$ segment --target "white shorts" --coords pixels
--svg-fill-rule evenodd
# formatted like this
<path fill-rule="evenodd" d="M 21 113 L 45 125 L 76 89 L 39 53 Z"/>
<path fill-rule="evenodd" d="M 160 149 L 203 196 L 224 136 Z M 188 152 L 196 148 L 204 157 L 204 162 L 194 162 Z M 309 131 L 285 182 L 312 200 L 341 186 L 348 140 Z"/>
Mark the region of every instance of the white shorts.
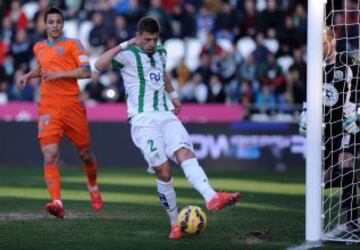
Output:
<path fill-rule="evenodd" d="M 179 119 L 171 112 L 147 112 L 145 113 L 138 114 L 131 118 L 131 136 L 134 143 L 141 151 L 148 164 L 148 170 L 150 173 L 154 173 L 153 168 L 162 164 L 169 158 L 175 161 L 174 152 L 183 147 L 189 149 L 194 152 L 194 151 L 190 136 Z"/>

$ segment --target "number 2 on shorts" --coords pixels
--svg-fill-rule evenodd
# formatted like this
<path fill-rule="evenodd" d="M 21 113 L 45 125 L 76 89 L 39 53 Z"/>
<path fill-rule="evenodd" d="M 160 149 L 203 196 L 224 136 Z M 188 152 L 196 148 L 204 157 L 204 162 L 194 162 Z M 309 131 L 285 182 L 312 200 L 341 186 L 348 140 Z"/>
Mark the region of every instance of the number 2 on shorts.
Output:
<path fill-rule="evenodd" d="M 150 152 L 153 152 L 158 149 L 154 146 L 154 141 L 151 139 L 150 138 L 147 142 L 150 147 Z"/>

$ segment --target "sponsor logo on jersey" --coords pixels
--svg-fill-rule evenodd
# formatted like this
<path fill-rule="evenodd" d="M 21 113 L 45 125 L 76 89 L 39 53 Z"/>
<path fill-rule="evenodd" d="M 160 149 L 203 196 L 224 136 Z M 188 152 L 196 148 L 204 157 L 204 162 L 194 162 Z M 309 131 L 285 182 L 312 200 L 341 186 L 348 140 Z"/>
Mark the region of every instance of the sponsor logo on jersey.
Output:
<path fill-rule="evenodd" d="M 339 94 L 337 90 L 332 84 L 326 83 L 323 87 L 324 105 L 328 107 L 332 107 L 333 106 L 337 103 L 339 98 Z"/>
<path fill-rule="evenodd" d="M 56 51 L 57 49 L 57 55 L 60 56 L 64 54 L 64 48 L 62 47 L 57 47 Z"/>
<path fill-rule="evenodd" d="M 334 78 L 335 80 L 339 80 L 344 78 L 344 72 L 340 70 L 336 70 L 334 73 Z"/>
<path fill-rule="evenodd" d="M 147 72 L 147 78 L 152 89 L 154 90 L 158 90 L 162 87 L 163 83 L 162 77 L 163 73 L 163 71 L 157 68 L 153 67 L 151 67 Z"/>
<path fill-rule="evenodd" d="M 151 72 L 149 75 L 151 81 L 160 82 L 161 78 L 161 74 L 158 72 L 154 73 L 156 72 Z"/>

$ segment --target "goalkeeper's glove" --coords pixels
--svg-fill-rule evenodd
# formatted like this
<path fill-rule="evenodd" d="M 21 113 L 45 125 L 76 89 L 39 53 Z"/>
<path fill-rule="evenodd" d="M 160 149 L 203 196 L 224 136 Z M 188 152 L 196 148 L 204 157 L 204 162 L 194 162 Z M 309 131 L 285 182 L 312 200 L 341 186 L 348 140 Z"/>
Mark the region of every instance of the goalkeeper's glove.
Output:
<path fill-rule="evenodd" d="M 342 126 L 343 128 L 347 133 L 355 135 L 356 134 L 360 131 L 360 129 L 357 124 L 358 116 L 357 117 L 354 113 L 348 117 L 345 116 L 346 119 L 344 120 Z"/>
<path fill-rule="evenodd" d="M 299 124 L 299 134 L 305 136 L 306 136 L 307 122 L 306 117 L 307 107 L 306 102 L 303 103 L 303 107 L 300 117 L 299 122 L 298 126 Z"/>

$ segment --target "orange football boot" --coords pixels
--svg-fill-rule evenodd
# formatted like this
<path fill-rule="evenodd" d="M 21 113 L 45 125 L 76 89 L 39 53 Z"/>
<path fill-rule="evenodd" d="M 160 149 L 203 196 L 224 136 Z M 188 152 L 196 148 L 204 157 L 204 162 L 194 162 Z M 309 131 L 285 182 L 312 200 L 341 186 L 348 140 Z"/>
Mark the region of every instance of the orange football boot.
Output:
<path fill-rule="evenodd" d="M 103 206 L 103 202 L 101 194 L 98 188 L 90 188 L 88 184 L 88 189 L 89 191 L 91 204 L 94 210 L 97 212 L 101 210 Z"/>
<path fill-rule="evenodd" d="M 176 224 L 171 227 L 171 231 L 169 235 L 169 239 L 171 239 L 176 240 L 181 238 L 182 234 L 181 227 L 178 225 Z"/>
<path fill-rule="evenodd" d="M 53 215 L 58 218 L 64 218 L 64 209 L 61 204 L 60 204 L 57 202 L 49 202 L 51 203 L 47 203 L 45 207 L 46 212 L 47 212 L 52 215 Z"/>
<path fill-rule="evenodd" d="M 219 192 L 208 202 L 207 203 L 207 209 L 210 211 L 214 211 L 219 210 L 227 206 L 235 204 L 239 199 L 240 197 L 240 193 L 237 192 L 233 193 Z"/>

